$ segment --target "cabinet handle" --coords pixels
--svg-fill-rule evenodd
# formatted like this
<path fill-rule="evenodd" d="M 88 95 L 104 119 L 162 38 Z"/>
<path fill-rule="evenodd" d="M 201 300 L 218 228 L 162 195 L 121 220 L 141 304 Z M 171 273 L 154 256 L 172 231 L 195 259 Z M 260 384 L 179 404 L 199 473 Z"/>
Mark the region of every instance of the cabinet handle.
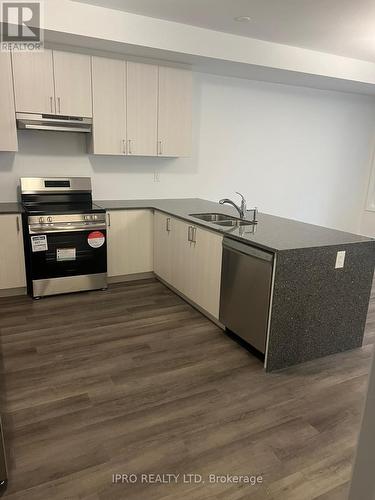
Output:
<path fill-rule="evenodd" d="M 107 215 L 108 221 L 107 226 L 110 227 L 111 227 L 111 221 L 110 214 L 108 211 Z"/>
<path fill-rule="evenodd" d="M 131 139 L 129 139 L 128 142 L 128 154 L 132 154 L 131 143 Z"/>
<path fill-rule="evenodd" d="M 188 226 L 188 241 L 190 242 L 192 241 L 191 237 L 191 234 L 192 226 Z"/>
<path fill-rule="evenodd" d="M 53 113 L 53 98 L 54 97 L 50 96 L 50 105 L 51 113 Z"/>
<path fill-rule="evenodd" d="M 20 231 L 20 225 L 19 216 L 16 216 L 16 223 L 17 233 L 21 232 Z"/>
<path fill-rule="evenodd" d="M 61 101 L 60 97 L 57 98 L 58 102 L 58 113 L 61 114 Z"/>
<path fill-rule="evenodd" d="M 171 229 L 170 225 L 171 219 L 168 217 L 166 220 L 166 231 L 169 232 L 171 231 Z"/>
<path fill-rule="evenodd" d="M 162 155 L 162 142 L 160 139 L 158 142 L 158 154 L 161 155 Z"/>
<path fill-rule="evenodd" d="M 124 138 L 122 141 L 123 150 L 123 154 L 126 155 L 126 141 Z"/>
<path fill-rule="evenodd" d="M 191 241 L 194 243 L 196 243 L 196 231 L 197 231 L 196 227 L 192 227 L 192 237 Z"/>

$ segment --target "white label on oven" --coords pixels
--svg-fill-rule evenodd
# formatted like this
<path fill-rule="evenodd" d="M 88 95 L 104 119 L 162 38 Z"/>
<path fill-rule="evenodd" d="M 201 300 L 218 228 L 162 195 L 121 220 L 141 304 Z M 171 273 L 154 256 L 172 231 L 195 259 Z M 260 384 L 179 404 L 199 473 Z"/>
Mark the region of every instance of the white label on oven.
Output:
<path fill-rule="evenodd" d="M 87 240 L 90 247 L 95 248 L 99 248 L 103 245 L 105 241 L 105 237 L 103 233 L 100 231 L 94 231 L 90 233 L 89 234 Z"/>
<path fill-rule="evenodd" d="M 71 261 L 76 260 L 76 248 L 58 248 L 56 251 L 56 260 L 59 261 Z"/>
<path fill-rule="evenodd" d="M 47 237 L 46 235 L 33 235 L 35 236 L 31 236 L 32 252 L 37 252 L 46 251 L 48 250 L 48 246 Z"/>

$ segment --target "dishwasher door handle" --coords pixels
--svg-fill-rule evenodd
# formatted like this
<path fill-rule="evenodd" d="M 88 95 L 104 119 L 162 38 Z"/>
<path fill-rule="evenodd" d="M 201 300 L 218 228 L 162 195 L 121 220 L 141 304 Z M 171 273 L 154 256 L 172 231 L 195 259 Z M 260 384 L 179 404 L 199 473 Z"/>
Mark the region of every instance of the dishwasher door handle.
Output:
<path fill-rule="evenodd" d="M 259 259 L 264 260 L 268 262 L 272 262 L 274 257 L 273 253 L 265 251 L 250 244 L 243 243 L 229 238 L 223 238 L 223 249 L 227 249 L 234 252 L 244 255 L 258 258 Z"/>

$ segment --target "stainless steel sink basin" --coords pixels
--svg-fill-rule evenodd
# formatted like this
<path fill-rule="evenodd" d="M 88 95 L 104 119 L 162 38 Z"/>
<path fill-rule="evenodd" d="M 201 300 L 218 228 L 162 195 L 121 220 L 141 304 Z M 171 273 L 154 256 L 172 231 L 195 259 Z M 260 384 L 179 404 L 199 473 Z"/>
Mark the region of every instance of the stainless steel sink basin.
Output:
<path fill-rule="evenodd" d="M 207 222 L 211 222 L 216 223 L 220 221 L 231 221 L 240 220 L 235 217 L 228 215 L 217 213 L 203 213 L 199 214 L 190 214 L 190 216 Z"/>
<path fill-rule="evenodd" d="M 215 224 L 222 226 L 228 227 L 232 227 L 249 225 L 253 225 L 253 222 L 246 220 L 237 219 L 235 220 L 228 220 L 216 222 Z"/>
<path fill-rule="evenodd" d="M 190 216 L 208 222 L 225 227 L 232 227 L 249 225 L 253 225 L 253 221 L 245 220 L 239 218 L 224 214 L 216 213 L 203 213 L 201 214 L 190 214 Z"/>

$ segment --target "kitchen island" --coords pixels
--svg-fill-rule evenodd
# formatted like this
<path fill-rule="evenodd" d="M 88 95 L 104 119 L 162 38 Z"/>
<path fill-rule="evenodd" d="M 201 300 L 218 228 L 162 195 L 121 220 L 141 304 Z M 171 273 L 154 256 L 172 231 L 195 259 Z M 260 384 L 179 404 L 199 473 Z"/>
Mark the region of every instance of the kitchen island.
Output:
<path fill-rule="evenodd" d="M 95 202 L 108 211 L 146 209 L 158 211 L 219 234 L 265 250 L 273 254 L 273 272 L 265 363 L 266 370 L 271 371 L 316 358 L 359 347 L 362 343 L 375 265 L 375 240 L 363 236 L 260 213 L 256 225 L 225 228 L 196 218 L 193 214 L 214 213 L 236 215 L 233 209 L 206 200 L 198 199 L 154 199 L 150 200 L 121 200 L 99 201 Z M 345 252 L 343 263 L 338 262 L 338 252 Z"/>

